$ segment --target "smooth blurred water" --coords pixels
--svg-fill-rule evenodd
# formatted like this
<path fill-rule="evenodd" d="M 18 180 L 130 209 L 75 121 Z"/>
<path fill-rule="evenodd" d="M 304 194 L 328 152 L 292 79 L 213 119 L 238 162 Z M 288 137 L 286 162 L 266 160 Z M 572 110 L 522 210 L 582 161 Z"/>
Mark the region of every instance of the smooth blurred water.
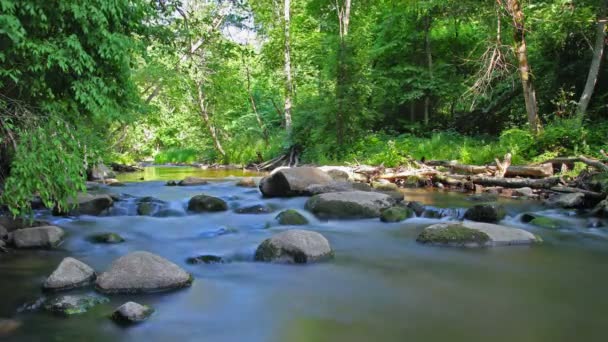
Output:
<path fill-rule="evenodd" d="M 243 174 L 206 172 L 204 177 L 219 176 L 208 185 L 193 187 L 165 187 L 164 180 L 179 179 L 192 174 L 185 170 L 146 169 L 144 182 L 131 182 L 125 187 L 106 190 L 138 196 L 153 196 L 183 210 L 190 196 L 203 193 L 224 198 L 232 210 L 227 212 L 167 218 L 129 216 L 50 218 L 70 234 L 58 251 L 24 251 L 0 257 L 0 317 L 13 317 L 23 321 L 23 327 L 8 341 L 375 341 L 606 341 L 605 329 L 608 323 L 608 229 L 589 229 L 585 218 L 572 216 L 572 212 L 547 210 L 537 202 L 503 200 L 510 214 L 502 224 L 527 229 L 543 237 L 544 245 L 478 249 L 437 248 L 417 244 L 414 239 L 424 227 L 439 220 L 416 218 L 400 223 L 386 224 L 374 219 L 350 221 L 319 221 L 303 210 L 306 198 L 262 199 L 257 189 L 235 187 L 236 179 L 224 177 Z M 42 295 L 39 286 L 65 256 L 73 256 L 102 272 L 115 258 L 136 250 L 144 250 L 159 254 L 191 272 L 196 279 L 192 287 L 174 292 L 132 296 L 112 296 L 111 301 L 81 316 L 62 318 L 43 312 L 16 312 L 19 306 Z M 253 263 L 253 254 L 259 242 L 290 227 L 278 227 L 273 217 L 284 208 L 298 209 L 312 221 L 305 229 L 315 230 L 327 237 L 335 250 L 335 259 L 329 262 L 303 266 Z M 153 306 L 157 311 L 148 322 L 129 328 L 119 327 L 107 318 L 114 308 L 128 300 Z M 463 208 L 476 204 L 462 194 L 408 189 L 406 198 L 441 208 Z M 517 216 L 529 210 L 568 219 L 572 226 L 558 231 L 535 228 L 518 222 Z M 124 244 L 102 245 L 89 243 L 87 237 L 96 232 L 117 232 L 127 240 Z M 230 263 L 209 265 L 188 265 L 185 258 L 202 254 L 216 254 L 228 259 Z M 233 208 L 264 203 L 278 207 L 274 213 L 257 215 L 235 214 Z M 131 175 L 122 179 L 139 179 Z"/>

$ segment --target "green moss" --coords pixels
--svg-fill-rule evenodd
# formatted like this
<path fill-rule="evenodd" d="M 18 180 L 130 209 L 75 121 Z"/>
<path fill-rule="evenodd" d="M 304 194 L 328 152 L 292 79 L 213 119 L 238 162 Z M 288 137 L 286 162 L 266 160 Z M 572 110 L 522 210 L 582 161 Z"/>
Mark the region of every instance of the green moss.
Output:
<path fill-rule="evenodd" d="M 276 218 L 281 225 L 305 225 L 309 223 L 307 219 L 301 214 L 296 210 L 290 209 L 282 212 L 277 215 Z"/>
<path fill-rule="evenodd" d="M 275 246 L 268 238 L 267 240 L 263 241 L 257 249 L 255 253 L 254 259 L 257 261 L 270 262 L 280 254 L 280 249 Z"/>
<path fill-rule="evenodd" d="M 105 243 L 110 244 L 121 243 L 125 241 L 121 236 L 115 233 L 100 233 L 102 234 L 97 234 L 92 236 L 88 239 L 93 242 L 96 243 Z"/>
<path fill-rule="evenodd" d="M 403 207 L 392 207 L 382 211 L 380 218 L 382 222 L 397 222 L 402 221 L 413 216 L 414 215 L 413 211 L 409 208 Z"/>
<path fill-rule="evenodd" d="M 562 228 L 562 222 L 558 220 L 547 217 L 542 216 L 538 216 L 529 222 L 529 223 L 535 226 L 543 228 L 552 229 L 557 229 Z"/>
<path fill-rule="evenodd" d="M 426 243 L 448 245 L 463 245 L 469 243 L 475 243 L 479 245 L 483 245 L 489 241 L 490 239 L 488 235 L 482 232 L 464 227 L 461 225 L 451 225 L 441 228 L 425 229 L 418 237 L 416 241 L 422 243 Z"/>
<path fill-rule="evenodd" d="M 45 304 L 45 309 L 52 312 L 65 315 L 72 315 L 81 314 L 86 312 L 93 307 L 97 305 L 109 302 L 109 299 L 105 297 L 91 296 L 67 296 L 56 298 Z"/>
<path fill-rule="evenodd" d="M 466 211 L 464 218 L 472 221 L 481 222 L 492 223 L 496 223 L 503 219 L 506 215 L 506 212 L 503 206 L 498 204 L 480 204 L 474 206 Z"/>

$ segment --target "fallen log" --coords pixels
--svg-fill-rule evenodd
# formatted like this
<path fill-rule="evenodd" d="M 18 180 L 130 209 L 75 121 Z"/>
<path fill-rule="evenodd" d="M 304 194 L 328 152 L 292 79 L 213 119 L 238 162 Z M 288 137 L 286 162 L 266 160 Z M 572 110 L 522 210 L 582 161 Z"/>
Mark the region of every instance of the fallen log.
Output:
<path fill-rule="evenodd" d="M 545 164 L 530 166 L 509 166 L 504 177 L 525 177 L 542 178 L 549 177 L 554 175 L 552 163 L 547 163 Z M 483 174 L 492 175 L 496 174 L 498 172 L 498 168 L 492 165 L 484 166 L 461 164 L 445 161 L 433 161 L 429 165 L 446 167 L 449 168 L 452 173 L 459 173 L 477 175 Z"/>
<path fill-rule="evenodd" d="M 507 170 L 505 177 L 526 177 L 541 178 L 550 177 L 554 175 L 553 167 L 551 163 L 548 163 L 537 166 L 510 166 Z"/>
<path fill-rule="evenodd" d="M 603 199 L 607 196 L 604 194 L 600 193 L 583 189 L 565 186 L 556 186 L 549 189 L 556 192 L 565 193 L 583 193 L 586 197 L 594 199 Z"/>
<path fill-rule="evenodd" d="M 427 170 L 414 170 L 406 171 L 395 173 L 387 173 L 379 176 L 378 179 L 393 180 L 397 179 L 401 179 L 413 177 L 426 177 L 433 176 L 439 174 L 439 172 L 435 170 L 429 169 Z"/>
<path fill-rule="evenodd" d="M 519 178 L 499 178 L 479 176 L 472 176 L 468 178 L 475 184 L 486 186 L 499 186 L 507 188 L 517 188 L 528 187 L 538 189 L 549 189 L 558 185 L 561 180 L 557 177 L 553 177 L 541 179 Z"/>
<path fill-rule="evenodd" d="M 555 158 L 548 160 L 544 163 L 572 165 L 576 162 L 581 162 L 597 169 L 604 172 L 608 172 L 608 166 L 599 160 L 589 158 L 582 155 L 576 157 L 561 157 Z"/>

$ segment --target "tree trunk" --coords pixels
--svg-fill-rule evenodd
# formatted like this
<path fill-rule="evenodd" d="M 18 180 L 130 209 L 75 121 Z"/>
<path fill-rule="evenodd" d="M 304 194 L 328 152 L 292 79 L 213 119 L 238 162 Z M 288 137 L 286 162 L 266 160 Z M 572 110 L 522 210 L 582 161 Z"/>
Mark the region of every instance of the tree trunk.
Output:
<path fill-rule="evenodd" d="M 284 0 L 284 24 L 285 52 L 284 50 L 285 58 L 285 96 L 284 117 L 286 130 L 290 133 L 292 126 L 292 108 L 293 86 L 291 68 L 291 52 L 290 29 L 290 0 Z"/>
<path fill-rule="evenodd" d="M 581 115 L 585 114 L 594 91 L 598 78 L 598 76 L 604 52 L 606 35 L 605 28 L 606 28 L 607 16 L 606 10 L 608 5 L 606 0 L 602 0 L 602 3 L 598 15 L 596 26 L 596 35 L 595 44 L 593 50 L 593 56 L 588 75 L 585 87 L 578 104 L 577 113 Z"/>
<path fill-rule="evenodd" d="M 521 81 L 522 85 L 529 125 L 532 132 L 536 134 L 543 129 L 538 116 L 538 110 L 535 89 L 532 82 L 531 69 L 528 62 L 527 51 L 527 47 L 525 37 L 525 21 L 523 12 L 519 0 L 507 0 L 508 10 L 512 16 L 514 27 L 514 37 Z"/>
<path fill-rule="evenodd" d="M 197 95 L 197 102 L 199 111 L 202 118 L 209 131 L 209 132 L 214 143 L 215 149 L 225 158 L 226 154 L 217 135 L 217 132 L 215 127 L 211 121 L 210 116 L 208 110 L 208 106 L 205 101 L 205 96 L 202 90 L 202 83 L 196 81 Z"/>
<path fill-rule="evenodd" d="M 344 105 L 346 93 L 346 82 L 348 75 L 348 71 L 346 67 L 346 52 L 347 54 L 346 38 L 348 34 L 350 20 L 351 0 L 345 0 L 343 7 L 337 6 L 339 25 L 339 42 L 337 68 L 336 91 L 337 108 L 336 117 L 336 129 L 338 146 L 342 146 L 344 141 L 345 109 Z"/>
<path fill-rule="evenodd" d="M 246 72 L 247 84 L 247 90 L 251 105 L 258 124 L 262 132 L 263 137 L 267 146 L 269 143 L 269 135 L 265 125 L 264 125 L 261 117 L 257 109 L 257 108 L 251 87 L 251 79 L 249 65 L 245 60 L 245 56 L 242 57 Z"/>
<path fill-rule="evenodd" d="M 424 20 L 424 27 L 425 51 L 426 55 L 429 78 L 432 81 L 434 77 L 433 72 L 433 62 L 431 46 L 430 37 L 430 32 L 432 21 L 430 14 L 426 14 Z M 428 91 L 425 97 L 424 106 L 424 124 L 427 125 L 429 124 L 430 110 L 430 95 Z"/>

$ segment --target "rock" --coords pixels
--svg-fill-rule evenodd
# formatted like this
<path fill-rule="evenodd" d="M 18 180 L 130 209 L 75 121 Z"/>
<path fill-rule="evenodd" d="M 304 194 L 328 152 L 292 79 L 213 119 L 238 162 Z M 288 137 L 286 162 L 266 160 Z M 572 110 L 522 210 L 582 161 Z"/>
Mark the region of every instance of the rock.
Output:
<path fill-rule="evenodd" d="M 259 205 L 254 205 L 246 207 L 242 207 L 235 210 L 236 213 L 241 214 L 265 214 L 272 213 L 275 209 L 271 207 L 266 205 L 258 204 Z"/>
<path fill-rule="evenodd" d="M 225 262 L 222 257 L 214 255 L 203 255 L 195 257 L 191 257 L 186 260 L 188 264 L 200 264 L 202 263 L 207 264 L 211 264 L 224 263 Z"/>
<path fill-rule="evenodd" d="M 567 222 L 557 219 L 535 214 L 526 213 L 522 215 L 520 219 L 523 223 L 527 223 L 539 227 L 549 229 L 557 229 L 564 228 L 568 226 Z"/>
<path fill-rule="evenodd" d="M 67 201 L 71 205 L 75 205 L 76 207 L 68 212 L 69 215 L 88 215 L 97 216 L 101 214 L 112 206 L 114 201 L 110 195 L 102 194 L 97 195 L 87 194 L 82 193 L 77 196 L 76 200 L 71 199 Z M 65 214 L 65 212 L 56 209 L 53 214 L 60 215 Z"/>
<path fill-rule="evenodd" d="M 391 207 L 394 203 L 390 196 L 376 192 L 352 191 L 348 192 L 343 192 L 327 193 L 313 196 L 306 202 L 306 209 L 318 216 L 324 218 L 345 218 L 349 219 L 360 218 L 371 218 L 380 217 L 382 210 Z"/>
<path fill-rule="evenodd" d="M 114 244 L 121 243 L 125 241 L 123 237 L 122 238 L 119 234 L 113 233 L 102 233 L 94 235 L 93 235 L 89 238 L 91 242 L 97 243 Z"/>
<path fill-rule="evenodd" d="M 540 238 L 531 233 L 521 229 L 507 227 L 488 223 L 472 222 L 469 221 L 460 223 L 456 222 L 435 224 L 424 229 L 422 233 L 418 236 L 417 241 L 421 243 L 445 246 L 468 247 L 482 247 L 531 244 L 541 242 Z"/>
<path fill-rule="evenodd" d="M 172 180 L 168 181 L 167 181 L 165 185 L 168 186 L 176 186 L 179 184 L 176 181 Z"/>
<path fill-rule="evenodd" d="M 567 194 L 561 194 L 551 198 L 545 201 L 545 205 L 556 207 L 568 209 L 573 208 L 579 208 L 584 205 L 584 201 L 585 195 L 582 193 L 569 193 Z"/>
<path fill-rule="evenodd" d="M 333 255 L 330 245 L 326 238 L 317 232 L 293 229 L 280 233 L 266 240 L 260 244 L 255 253 L 255 260 L 267 262 L 294 263 L 302 264 L 320 261 L 331 258 Z"/>
<path fill-rule="evenodd" d="M 139 172 L 143 171 L 143 169 L 137 166 L 115 163 L 111 163 L 110 166 L 114 172 L 128 173 Z"/>
<path fill-rule="evenodd" d="M 105 165 L 103 163 L 95 166 L 90 170 L 89 179 L 89 180 L 93 181 L 98 180 L 102 180 L 108 178 L 115 178 L 116 174 Z"/>
<path fill-rule="evenodd" d="M 241 178 L 236 184 L 236 186 L 245 187 L 257 187 L 257 183 L 256 182 L 253 178 L 249 177 L 245 177 L 247 178 Z"/>
<path fill-rule="evenodd" d="M 95 272 L 91 267 L 76 259 L 69 257 L 65 257 L 57 268 L 46 280 L 43 285 L 43 288 L 49 290 L 64 290 L 89 285 L 95 278 Z"/>
<path fill-rule="evenodd" d="M 596 218 L 591 218 L 588 220 L 587 227 L 590 228 L 599 228 L 604 227 L 604 226 L 603 222 Z"/>
<path fill-rule="evenodd" d="M 501 205 L 497 204 L 481 204 L 473 206 L 466 211 L 464 217 L 465 219 L 473 221 L 491 223 L 496 223 L 503 219 L 506 215 L 506 211 Z"/>
<path fill-rule="evenodd" d="M 157 199 L 153 197 L 144 197 L 136 201 L 137 205 L 137 211 L 138 215 L 145 216 L 153 216 L 164 207 L 167 205 L 164 201 Z"/>
<path fill-rule="evenodd" d="M 0 225 L 0 240 L 3 240 L 7 238 L 9 233 L 7 229 L 4 226 Z"/>
<path fill-rule="evenodd" d="M 399 191 L 377 191 L 380 193 L 387 195 L 396 203 L 401 203 L 404 199 L 404 193 L 403 193 Z"/>
<path fill-rule="evenodd" d="M 116 309 L 112 315 L 113 320 L 119 323 L 136 323 L 144 321 L 150 317 L 155 311 L 150 307 L 133 302 L 127 302 Z"/>
<path fill-rule="evenodd" d="M 22 324 L 20 321 L 12 319 L 0 319 L 0 337 L 5 337 L 10 335 L 16 331 Z"/>
<path fill-rule="evenodd" d="M 182 186 L 193 186 L 204 185 L 208 184 L 208 181 L 206 179 L 195 177 L 187 177 L 178 183 L 177 185 Z"/>
<path fill-rule="evenodd" d="M 65 233 L 61 228 L 54 226 L 44 226 L 40 227 L 37 227 L 21 229 L 14 231 L 12 235 L 13 239 L 13 244 L 18 248 L 51 248 L 57 246 L 61 241 Z"/>
<path fill-rule="evenodd" d="M 177 217 L 186 216 L 186 213 L 176 209 L 166 208 L 160 210 L 153 215 L 156 217 Z"/>
<path fill-rule="evenodd" d="M 349 173 L 345 171 L 337 169 L 331 169 L 325 172 L 335 181 L 347 181 L 351 180 L 349 176 Z"/>
<path fill-rule="evenodd" d="M 215 212 L 228 210 L 228 206 L 226 202 L 222 199 L 210 196 L 204 195 L 198 195 L 191 198 L 188 204 L 188 210 L 199 213 L 202 212 Z"/>
<path fill-rule="evenodd" d="M 413 201 L 406 203 L 406 207 L 411 208 L 416 215 L 417 216 L 422 216 L 425 210 L 425 207 L 419 202 Z"/>
<path fill-rule="evenodd" d="M 383 191 L 387 192 L 392 191 L 399 191 L 399 187 L 396 184 L 388 182 L 373 182 L 371 187 L 379 191 Z"/>
<path fill-rule="evenodd" d="M 310 222 L 300 213 L 297 210 L 291 209 L 280 212 L 276 217 L 275 217 L 281 225 L 305 225 Z"/>
<path fill-rule="evenodd" d="M 335 182 L 333 182 L 326 184 L 322 185 L 318 184 L 314 184 L 307 187 L 305 191 L 310 195 L 315 195 L 325 193 L 337 192 L 352 191 L 370 191 L 373 189 L 368 184 L 364 183 Z"/>
<path fill-rule="evenodd" d="M 386 223 L 395 222 L 399 222 L 411 217 L 415 214 L 410 208 L 405 207 L 395 206 L 382 211 L 380 219 L 383 222 L 388 222 Z"/>
<path fill-rule="evenodd" d="M 97 305 L 109 302 L 109 299 L 104 297 L 87 295 L 65 295 L 46 302 L 44 306 L 46 310 L 65 315 L 70 315 L 81 314 L 86 312 L 93 307 Z"/>
<path fill-rule="evenodd" d="M 591 214 L 597 217 L 601 217 L 605 218 L 608 217 L 608 200 L 606 199 L 605 199 L 600 202 L 592 209 Z"/>
<path fill-rule="evenodd" d="M 193 280 L 190 274 L 175 264 L 157 255 L 147 252 L 141 251 L 137 251 L 121 257 L 114 261 L 108 270 L 97 277 L 96 285 L 98 290 L 104 293 L 130 293 L 151 292 L 167 290 L 190 286 Z"/>
<path fill-rule="evenodd" d="M 528 187 L 524 187 L 522 188 L 515 189 L 513 190 L 513 194 L 514 196 L 529 197 L 534 197 L 535 195 L 534 190 Z"/>
<path fill-rule="evenodd" d="M 314 167 L 298 167 L 294 168 L 284 168 L 275 170 L 272 174 L 262 179 L 259 186 L 260 190 L 265 197 L 286 197 L 308 195 L 307 187 L 314 184 L 324 185 L 333 182 L 333 179 L 326 173 Z"/>
<path fill-rule="evenodd" d="M 7 252 L 6 246 L 6 242 L 4 240 L 0 240 L 0 252 Z"/>
<path fill-rule="evenodd" d="M 452 219 L 459 219 L 461 215 L 461 213 L 458 209 L 452 208 L 428 208 L 423 212 L 422 217 L 426 218 L 435 219 L 440 219 L 448 217 Z"/>
<path fill-rule="evenodd" d="M 6 231 L 11 232 L 15 230 L 34 227 L 45 226 L 49 225 L 49 223 L 45 221 L 36 220 L 32 220 L 29 218 L 23 218 L 19 217 L 15 218 L 9 215 L 6 216 L 0 215 L 0 226 L 4 227 Z"/>

